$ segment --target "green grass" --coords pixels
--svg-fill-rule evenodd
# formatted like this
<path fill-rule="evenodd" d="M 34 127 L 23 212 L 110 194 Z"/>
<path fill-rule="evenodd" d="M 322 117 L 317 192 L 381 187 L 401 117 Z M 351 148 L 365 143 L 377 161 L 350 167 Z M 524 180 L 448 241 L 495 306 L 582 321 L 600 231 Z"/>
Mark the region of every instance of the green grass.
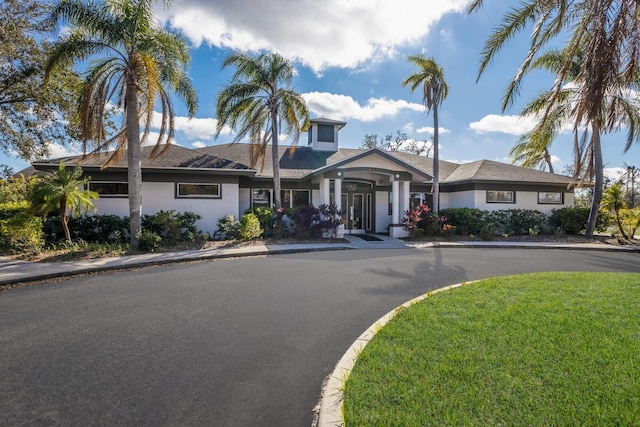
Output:
<path fill-rule="evenodd" d="M 541 273 L 490 279 L 437 294 L 401 312 L 378 333 L 361 353 L 344 387 L 344 414 L 346 426 L 525 425 L 640 425 L 640 274 Z"/>

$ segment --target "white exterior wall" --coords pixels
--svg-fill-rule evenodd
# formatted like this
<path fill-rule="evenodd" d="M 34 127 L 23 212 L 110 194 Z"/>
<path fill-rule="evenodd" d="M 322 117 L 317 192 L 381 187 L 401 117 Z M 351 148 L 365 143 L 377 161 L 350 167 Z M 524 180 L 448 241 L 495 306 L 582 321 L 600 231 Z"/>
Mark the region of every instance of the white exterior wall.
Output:
<path fill-rule="evenodd" d="M 549 215 L 553 209 L 557 209 L 568 206 L 574 206 L 574 195 L 570 193 L 565 193 L 564 198 L 564 204 L 538 204 L 538 192 L 516 191 L 515 198 L 517 203 L 486 203 L 486 190 L 475 190 L 475 207 L 484 210 L 492 211 L 497 210 L 519 209 L 532 210 L 537 210 Z"/>
<path fill-rule="evenodd" d="M 246 188 L 243 188 L 239 189 L 239 214 L 243 214 L 245 211 L 251 207 L 251 189 Z M 238 215 L 236 218 L 239 219 Z M 224 193 L 223 196 L 224 198 Z"/>
<path fill-rule="evenodd" d="M 175 184 L 171 182 L 144 182 L 142 188 L 143 195 L 142 204 L 142 214 L 153 214 L 163 210 L 174 210 L 181 213 L 189 211 L 199 215 L 203 218 L 196 222 L 196 226 L 199 230 L 213 234 L 217 229 L 217 222 L 219 218 L 227 214 L 232 214 L 239 218 L 239 184 L 222 184 L 221 193 L 222 199 L 175 198 Z M 98 215 L 108 215 L 129 216 L 128 198 L 104 197 L 94 201 Z"/>
<path fill-rule="evenodd" d="M 392 216 L 388 214 L 388 210 L 389 192 L 385 191 L 376 191 L 375 196 L 375 233 L 383 233 L 388 231 L 387 228 L 392 222 Z"/>
<path fill-rule="evenodd" d="M 473 191 L 464 191 L 462 192 L 440 193 L 440 209 L 453 208 L 464 208 L 466 207 L 471 208 L 476 207 L 476 199 L 475 195 Z"/>
<path fill-rule="evenodd" d="M 311 189 L 311 204 L 315 206 L 318 206 L 320 203 L 321 205 L 321 197 L 319 188 L 318 190 L 313 189 L 312 191 Z"/>
<path fill-rule="evenodd" d="M 116 215 L 122 217 L 129 216 L 129 209 L 128 198 L 104 197 L 92 201 L 96 209 L 95 215 Z M 89 215 L 93 214 L 92 209 L 88 213 Z"/>

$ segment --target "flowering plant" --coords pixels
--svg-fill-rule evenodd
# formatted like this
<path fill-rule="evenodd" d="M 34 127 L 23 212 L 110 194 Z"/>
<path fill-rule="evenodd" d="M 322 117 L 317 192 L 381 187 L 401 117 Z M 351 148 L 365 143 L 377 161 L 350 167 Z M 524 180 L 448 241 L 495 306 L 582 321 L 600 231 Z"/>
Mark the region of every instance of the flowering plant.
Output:
<path fill-rule="evenodd" d="M 418 207 L 412 210 L 405 211 L 402 220 L 405 226 L 405 229 L 410 233 L 411 237 L 415 236 L 417 230 L 422 230 L 425 234 L 432 235 L 442 233 L 442 224 L 446 221 L 446 217 L 442 216 L 439 217 L 432 212 L 431 208 L 424 204 L 420 204 Z"/>

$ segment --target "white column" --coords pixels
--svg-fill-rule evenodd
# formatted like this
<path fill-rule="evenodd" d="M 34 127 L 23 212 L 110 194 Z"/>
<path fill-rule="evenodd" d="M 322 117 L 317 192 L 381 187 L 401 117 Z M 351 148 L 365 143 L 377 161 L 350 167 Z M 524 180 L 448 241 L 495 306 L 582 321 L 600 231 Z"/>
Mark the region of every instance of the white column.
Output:
<path fill-rule="evenodd" d="M 400 224 L 400 214 L 399 216 L 400 208 L 399 204 L 400 200 L 400 192 L 399 181 L 394 180 L 392 183 L 392 224 Z"/>
<path fill-rule="evenodd" d="M 320 203 L 318 204 L 329 204 L 330 202 L 330 179 L 328 178 L 322 178 L 321 180 L 320 193 Z"/>
<path fill-rule="evenodd" d="M 410 209 L 410 181 L 403 181 L 402 184 L 402 207 L 401 214 L 402 214 Z"/>
<path fill-rule="evenodd" d="M 334 184 L 335 203 L 338 210 L 341 210 L 341 193 L 342 179 L 338 178 L 334 180 Z"/>

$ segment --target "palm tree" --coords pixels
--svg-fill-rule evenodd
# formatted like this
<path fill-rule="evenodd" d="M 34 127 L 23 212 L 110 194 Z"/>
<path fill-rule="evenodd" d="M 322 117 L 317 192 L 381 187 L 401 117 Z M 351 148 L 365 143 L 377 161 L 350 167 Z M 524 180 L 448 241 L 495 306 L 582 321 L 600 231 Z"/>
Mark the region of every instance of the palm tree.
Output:
<path fill-rule="evenodd" d="M 91 199 L 98 199 L 98 193 L 84 189 L 91 177 L 82 177 L 83 173 L 80 167 L 67 169 L 64 163 L 60 162 L 58 168 L 51 172 L 47 172 L 45 176 L 34 185 L 29 194 L 29 198 L 32 205 L 44 218 L 51 212 L 57 210 L 60 215 L 62 225 L 66 241 L 72 243 L 68 224 L 71 215 L 78 215 L 92 209 L 96 211 Z"/>
<path fill-rule="evenodd" d="M 188 45 L 182 37 L 157 26 L 152 9 L 154 0 L 106 0 L 100 3 L 86 3 L 79 0 L 61 0 L 52 10 L 50 20 L 54 23 L 70 23 L 70 32 L 55 45 L 46 67 L 48 77 L 55 69 L 67 64 L 82 62 L 92 59 L 85 73 L 77 109 L 80 123 L 84 152 L 95 153 L 113 149 L 113 153 L 101 167 L 105 168 L 115 163 L 127 152 L 131 246 L 137 247 L 137 235 L 141 228 L 142 194 L 141 146 L 146 143 L 151 128 L 154 106 L 159 105 L 162 118 L 159 135 L 151 157 L 159 156 L 168 148 L 174 134 L 174 113 L 169 91 L 176 94 L 187 106 L 189 117 L 194 117 L 197 107 L 197 97 L 186 71 L 190 58 Z M 108 135 L 105 127 L 109 104 L 117 105 L 124 115 L 123 125 L 112 135 Z M 141 121 L 144 129 L 141 136 L 140 127 Z"/>
<path fill-rule="evenodd" d="M 621 210 L 627 209 L 627 205 L 624 199 L 624 194 L 621 182 L 617 182 L 609 187 L 603 194 L 601 208 L 613 214 L 617 226 L 622 235 L 625 239 L 629 238 L 624 229 L 621 216 Z"/>
<path fill-rule="evenodd" d="M 293 68 L 290 62 L 277 53 L 266 53 L 253 57 L 245 53 L 231 53 L 225 60 L 222 68 L 232 66 L 236 68 L 231 81 L 217 96 L 216 113 L 218 121 L 216 131 L 216 138 L 225 126 L 236 129 L 237 134 L 233 142 L 237 142 L 248 136 L 251 143 L 251 167 L 255 166 L 260 160 L 264 162 L 266 149 L 270 141 L 273 166 L 274 202 L 276 210 L 281 207 L 281 193 L 278 140 L 281 125 L 284 124 L 285 132 L 290 133 L 294 145 L 298 140 L 301 132 L 306 130 L 309 124 L 309 111 L 303 98 L 290 87 L 293 76 Z"/>
<path fill-rule="evenodd" d="M 628 90 L 637 88 L 640 70 L 640 5 L 636 0 L 528 0 L 521 3 L 504 16 L 503 22 L 484 45 L 478 79 L 496 55 L 515 34 L 531 25 L 532 29 L 528 54 L 506 90 L 502 105 L 503 111 L 512 104 L 520 89 L 523 77 L 530 71 L 535 60 L 555 37 L 569 35 L 543 114 L 542 121 L 562 100 L 564 84 L 572 74 L 577 71 L 575 95 L 571 101 L 570 118 L 575 131 L 585 125 L 589 133 L 588 144 L 583 153 L 592 163 L 595 180 L 592 202 L 586 234 L 589 238 L 593 234 L 603 190 L 603 161 L 601 145 L 601 134 L 617 132 L 624 123 L 628 124 L 626 152 L 634 140 L 638 139 L 637 105 L 631 109 Z M 469 13 L 482 7 L 484 0 L 474 0 L 468 8 Z M 575 70 L 575 59 L 578 54 L 583 55 L 579 68 Z"/>
<path fill-rule="evenodd" d="M 422 55 L 412 55 L 407 58 L 409 62 L 413 64 L 418 68 L 418 72 L 406 78 L 402 83 L 403 86 L 409 86 L 411 91 L 414 92 L 418 86 L 421 86 L 423 94 L 423 102 L 428 113 L 433 109 L 434 136 L 433 134 L 433 212 L 437 215 L 439 211 L 439 147 L 438 108 L 441 104 L 448 94 L 448 86 L 444 78 L 444 72 L 442 67 L 437 64 L 433 58 L 427 58 Z"/>

